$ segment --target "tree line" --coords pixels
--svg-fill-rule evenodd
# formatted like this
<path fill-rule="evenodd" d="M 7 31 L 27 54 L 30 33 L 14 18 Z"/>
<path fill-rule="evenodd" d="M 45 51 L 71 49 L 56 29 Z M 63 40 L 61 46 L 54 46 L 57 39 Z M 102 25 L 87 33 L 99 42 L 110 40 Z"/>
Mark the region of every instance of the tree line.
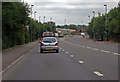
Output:
<path fill-rule="evenodd" d="M 82 32 L 80 31 L 85 30 L 86 32 L 87 26 L 85 25 L 79 25 L 71 24 L 69 25 L 60 25 L 62 26 L 58 25 L 57 24 L 56 28 L 68 29 L 72 29 L 78 31 Z"/>
<path fill-rule="evenodd" d="M 100 38 L 105 41 L 107 36 L 108 38 L 108 40 L 113 40 L 117 42 L 120 42 L 120 3 L 118 3 L 118 6 L 113 8 L 114 9 L 112 9 L 106 14 L 102 14 L 102 17 L 99 12 L 99 16 L 97 17 L 93 17 L 90 23 L 89 24 L 88 28 L 87 29 L 88 35 L 89 33 L 90 38 L 94 38 L 95 36 L 96 39 L 100 39 Z"/>
<path fill-rule="evenodd" d="M 31 12 L 30 10 L 31 10 L 28 4 L 27 3 L 19 2 L 3 2 L 2 5 L 2 49 L 5 49 L 10 47 L 14 47 L 16 45 L 20 45 L 28 43 L 36 40 L 42 36 L 42 32 L 47 31 L 45 30 L 50 31 L 55 31 L 55 23 L 51 21 L 42 23 L 40 22 L 37 21 L 39 20 L 34 20 L 34 19 L 29 17 L 29 16 Z"/>

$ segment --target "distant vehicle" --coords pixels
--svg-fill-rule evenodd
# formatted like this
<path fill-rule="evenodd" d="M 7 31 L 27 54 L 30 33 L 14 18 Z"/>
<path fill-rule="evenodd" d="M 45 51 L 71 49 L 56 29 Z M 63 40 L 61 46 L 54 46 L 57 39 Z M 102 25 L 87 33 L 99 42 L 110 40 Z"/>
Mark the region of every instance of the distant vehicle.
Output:
<path fill-rule="evenodd" d="M 85 32 L 84 34 L 82 31 L 81 36 L 85 37 Z"/>
<path fill-rule="evenodd" d="M 40 49 L 41 54 L 43 51 L 54 51 L 55 50 L 58 54 L 59 52 L 59 48 L 57 39 L 54 37 L 44 37 L 41 42 Z"/>
<path fill-rule="evenodd" d="M 60 35 L 57 36 L 59 37 L 64 37 L 64 36 L 60 34 Z"/>
<path fill-rule="evenodd" d="M 54 37 L 56 36 L 52 33 L 54 32 L 43 32 L 42 36 L 42 40 L 44 37 Z"/>
<path fill-rule="evenodd" d="M 56 38 L 57 36 L 58 38 L 58 33 L 54 33 Z"/>

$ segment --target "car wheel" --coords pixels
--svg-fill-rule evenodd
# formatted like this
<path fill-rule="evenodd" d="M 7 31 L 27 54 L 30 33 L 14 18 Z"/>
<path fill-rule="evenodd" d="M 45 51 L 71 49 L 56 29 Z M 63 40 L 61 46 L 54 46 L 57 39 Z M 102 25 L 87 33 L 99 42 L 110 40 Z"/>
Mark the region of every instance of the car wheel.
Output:
<path fill-rule="evenodd" d="M 43 53 L 43 51 L 44 50 L 40 49 L 40 53 Z"/>
<path fill-rule="evenodd" d="M 59 53 L 59 49 L 58 50 L 57 48 L 56 53 Z"/>

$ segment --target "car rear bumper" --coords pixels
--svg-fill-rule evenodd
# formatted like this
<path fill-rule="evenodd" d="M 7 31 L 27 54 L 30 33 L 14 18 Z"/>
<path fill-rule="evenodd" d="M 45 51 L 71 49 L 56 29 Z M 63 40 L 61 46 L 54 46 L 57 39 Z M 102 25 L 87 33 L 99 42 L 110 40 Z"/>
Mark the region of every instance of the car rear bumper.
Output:
<path fill-rule="evenodd" d="M 57 50 L 58 48 L 58 46 L 41 46 L 41 49 L 46 51 Z"/>

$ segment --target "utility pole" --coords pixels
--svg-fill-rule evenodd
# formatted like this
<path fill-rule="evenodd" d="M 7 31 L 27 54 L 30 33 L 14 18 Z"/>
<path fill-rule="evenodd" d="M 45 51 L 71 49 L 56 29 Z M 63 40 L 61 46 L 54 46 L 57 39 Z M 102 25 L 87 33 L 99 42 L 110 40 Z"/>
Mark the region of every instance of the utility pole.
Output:
<path fill-rule="evenodd" d="M 93 11 L 93 18 L 94 22 L 93 29 L 93 35 L 94 43 L 96 41 L 95 34 L 95 19 L 94 21 L 95 17 L 95 11 Z"/>
<path fill-rule="evenodd" d="M 34 5 L 31 5 L 31 43 L 32 41 L 32 9 Z"/>
<path fill-rule="evenodd" d="M 102 16 L 101 15 L 100 11 L 99 13 L 98 11 L 98 17 Z"/>
<path fill-rule="evenodd" d="M 90 15 L 88 17 L 89 19 L 89 23 L 90 21 Z"/>
<path fill-rule="evenodd" d="M 36 14 L 37 12 L 35 10 L 34 15 L 34 20 L 36 20 Z"/>
<path fill-rule="evenodd" d="M 108 31 L 107 18 L 107 5 L 105 3 L 104 7 L 105 5 L 105 10 L 106 22 L 106 29 L 105 29 L 106 41 L 108 41 Z"/>
<path fill-rule="evenodd" d="M 45 17 L 46 19 L 45 15 L 43 18 L 43 22 L 45 22 Z"/>
<path fill-rule="evenodd" d="M 66 24 L 66 18 L 65 20 L 65 26 Z"/>
<path fill-rule="evenodd" d="M 39 22 L 41 22 L 41 19 L 40 21 L 41 17 L 40 15 L 39 18 Z"/>
<path fill-rule="evenodd" d="M 52 18 L 50 18 L 50 21 L 52 21 Z"/>

